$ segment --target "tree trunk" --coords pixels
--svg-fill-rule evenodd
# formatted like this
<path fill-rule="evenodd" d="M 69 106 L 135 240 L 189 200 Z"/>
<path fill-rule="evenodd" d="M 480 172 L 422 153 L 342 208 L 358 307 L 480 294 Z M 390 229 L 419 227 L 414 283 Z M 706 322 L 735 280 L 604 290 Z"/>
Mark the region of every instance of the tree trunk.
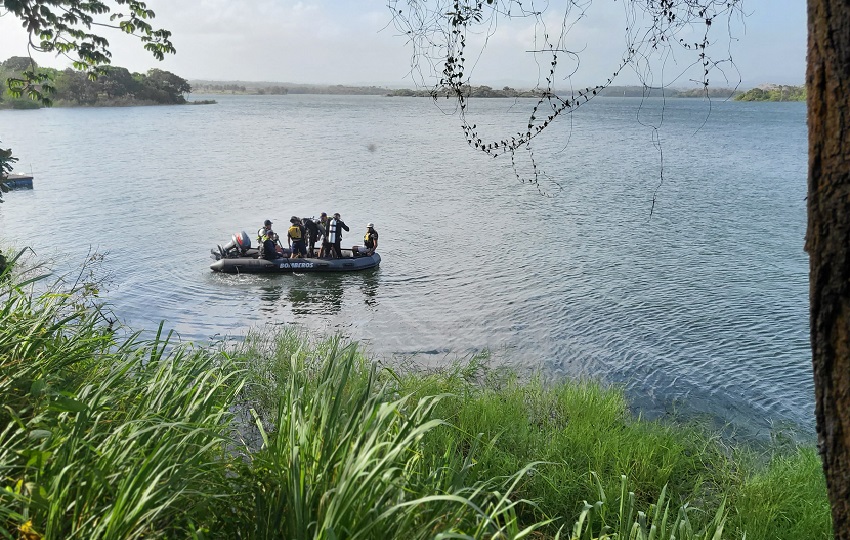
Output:
<path fill-rule="evenodd" d="M 850 540 L 850 0 L 808 0 L 808 53 L 807 86 L 809 151 L 808 188 L 808 225 L 806 249 L 810 256 L 810 316 L 818 443 L 827 484 L 836 539 Z"/>

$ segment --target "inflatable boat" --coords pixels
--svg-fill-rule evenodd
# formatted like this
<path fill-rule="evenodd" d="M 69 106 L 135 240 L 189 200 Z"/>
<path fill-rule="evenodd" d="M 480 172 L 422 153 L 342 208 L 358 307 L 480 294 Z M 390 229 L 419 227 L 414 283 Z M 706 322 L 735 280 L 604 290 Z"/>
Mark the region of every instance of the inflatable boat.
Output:
<path fill-rule="evenodd" d="M 234 234 L 230 242 L 224 246 L 219 245 L 211 250 L 211 256 L 214 261 L 209 267 L 214 271 L 228 273 L 289 273 L 296 272 L 300 273 L 317 272 L 345 272 L 363 270 L 376 267 L 380 264 L 381 258 L 377 252 L 370 255 L 357 253 L 356 246 L 351 249 L 341 249 L 342 258 L 335 259 L 313 258 L 288 258 L 289 250 L 285 248 L 283 257 L 272 260 L 259 257 L 259 250 L 251 246 L 251 240 L 244 231 L 239 234 Z"/>

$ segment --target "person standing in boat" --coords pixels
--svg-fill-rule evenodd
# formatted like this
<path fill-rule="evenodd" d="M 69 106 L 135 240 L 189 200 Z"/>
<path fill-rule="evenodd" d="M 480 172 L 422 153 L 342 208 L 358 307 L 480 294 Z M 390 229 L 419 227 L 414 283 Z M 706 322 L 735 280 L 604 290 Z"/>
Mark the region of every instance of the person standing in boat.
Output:
<path fill-rule="evenodd" d="M 301 223 L 301 220 L 294 215 L 290 220 L 291 225 L 287 233 L 288 244 L 292 251 L 291 258 L 306 257 L 305 234 L 305 230 Z"/>
<path fill-rule="evenodd" d="M 349 231 L 349 227 L 342 221 L 339 213 L 334 213 L 333 217 L 330 221 L 328 231 L 328 240 L 331 245 L 331 250 L 332 258 L 342 258 L 341 250 L 342 230 Z"/>
<path fill-rule="evenodd" d="M 309 257 L 315 257 L 315 244 L 320 236 L 319 226 L 312 218 L 302 218 L 302 223 L 306 231 L 307 247 L 307 252 Z"/>
<path fill-rule="evenodd" d="M 266 219 L 263 226 L 258 230 L 257 237 L 258 245 L 262 245 L 268 235 L 272 230 L 272 221 Z"/>
<path fill-rule="evenodd" d="M 324 258 L 329 256 L 331 248 L 328 239 L 330 220 L 329 220 L 326 212 L 322 212 L 319 219 L 318 224 L 321 228 L 322 232 L 322 243 L 319 255 L 320 258 Z"/>

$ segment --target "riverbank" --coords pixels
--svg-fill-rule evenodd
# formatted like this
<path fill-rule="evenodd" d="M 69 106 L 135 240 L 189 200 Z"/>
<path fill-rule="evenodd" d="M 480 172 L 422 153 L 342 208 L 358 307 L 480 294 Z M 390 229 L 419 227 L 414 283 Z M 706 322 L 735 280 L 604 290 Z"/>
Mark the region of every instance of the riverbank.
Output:
<path fill-rule="evenodd" d="M 96 108 L 119 107 L 160 106 L 167 105 L 204 105 L 217 104 L 217 100 L 202 99 L 204 100 L 187 100 L 181 103 L 163 103 L 150 100 L 141 100 L 130 98 L 118 98 L 114 99 L 103 99 L 91 104 L 82 104 L 66 100 L 60 100 L 54 101 L 50 106 L 54 108 Z M 17 99 L 0 102 L 0 110 L 37 110 L 44 107 L 40 103 L 26 99 Z"/>
<path fill-rule="evenodd" d="M 375 364 L 364 350 L 333 338 L 313 342 L 291 330 L 262 329 L 251 333 L 238 345 L 196 347 L 172 343 L 161 328 L 155 339 L 145 340 L 116 324 L 97 296 L 95 284 L 37 279 L 39 267 L 25 268 L 12 256 L 17 271 L 0 281 L 0 390 L 5 406 L 0 413 L 0 471 L 0 533 L 14 537 L 59 537 L 328 538 L 432 538 L 441 532 L 488 539 L 499 533 L 511 538 L 530 528 L 541 539 L 579 529 L 598 535 L 605 525 L 623 533 L 633 527 L 672 525 L 676 515 L 689 521 L 676 538 L 708 538 L 724 522 L 723 538 L 774 539 L 829 538 L 829 511 L 819 461 L 813 448 L 772 448 L 766 453 L 729 445 L 704 427 L 644 421 L 631 415 L 621 391 L 590 382 L 521 380 L 510 372 L 488 367 L 485 356 L 471 357 L 435 372 Z M 41 293 L 30 292 L 33 278 Z"/>

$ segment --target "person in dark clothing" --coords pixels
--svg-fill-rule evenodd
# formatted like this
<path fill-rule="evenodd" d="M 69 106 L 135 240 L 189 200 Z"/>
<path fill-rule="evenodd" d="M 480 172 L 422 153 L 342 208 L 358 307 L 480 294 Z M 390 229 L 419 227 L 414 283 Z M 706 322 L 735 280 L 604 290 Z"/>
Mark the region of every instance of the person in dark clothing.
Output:
<path fill-rule="evenodd" d="M 274 232 L 269 231 L 264 240 L 261 247 L 263 259 L 274 260 L 282 257 L 277 250 L 277 236 Z"/>
<path fill-rule="evenodd" d="M 335 213 L 329 223 L 327 237 L 328 235 L 328 240 L 331 245 L 331 250 L 332 258 L 342 258 L 341 250 L 342 230 L 349 231 L 349 227 L 342 221 L 339 213 Z"/>
<path fill-rule="evenodd" d="M 315 244 L 319 238 L 320 234 L 319 225 L 312 219 L 306 217 L 302 219 L 302 223 L 307 233 L 307 249 L 309 257 L 315 257 Z"/>
<path fill-rule="evenodd" d="M 318 224 L 322 229 L 323 233 L 322 239 L 322 243 L 319 255 L 320 258 L 324 258 L 330 256 L 331 247 L 328 238 L 330 220 L 325 212 L 322 212 L 319 219 Z"/>

